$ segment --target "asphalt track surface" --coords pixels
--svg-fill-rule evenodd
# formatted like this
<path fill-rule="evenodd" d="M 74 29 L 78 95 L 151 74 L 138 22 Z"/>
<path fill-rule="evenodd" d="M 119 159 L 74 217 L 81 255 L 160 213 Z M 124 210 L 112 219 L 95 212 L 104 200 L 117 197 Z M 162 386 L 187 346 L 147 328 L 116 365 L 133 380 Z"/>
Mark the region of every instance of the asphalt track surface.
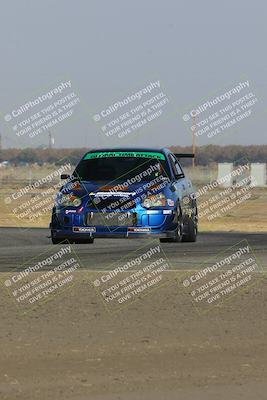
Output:
<path fill-rule="evenodd" d="M 115 314 L 108 312 L 95 288 L 89 282 L 87 271 L 96 270 L 96 275 L 102 275 L 101 270 L 109 269 L 110 264 L 138 249 L 148 242 L 140 239 L 97 239 L 93 245 L 72 245 L 80 259 L 83 270 L 77 275 L 80 279 L 74 287 L 36 306 L 34 310 L 25 315 L 21 313 L 5 290 L 0 290 L 0 399 L 7 400 L 92 400 L 240 400 L 265 400 L 267 391 L 267 350 L 266 343 L 267 321 L 267 278 L 255 273 L 255 284 L 238 293 L 219 307 L 211 306 L 208 313 L 198 313 L 187 293 L 181 290 L 173 272 L 167 273 L 171 278 L 170 283 L 137 300 Z M 246 240 L 255 253 L 258 261 L 266 272 L 267 266 L 266 234 L 218 233 L 200 233 L 197 243 L 163 243 L 162 247 L 174 270 L 199 269 L 210 259 L 239 242 Z M 32 229 L 0 228 L 0 272 L 23 268 L 23 264 L 51 248 L 48 229 Z"/>
<path fill-rule="evenodd" d="M 267 234 L 263 233 L 203 232 L 198 234 L 198 239 L 196 243 L 163 243 L 161 245 L 168 259 L 172 269 L 180 270 L 197 269 L 205 265 L 209 259 L 216 256 L 239 242 L 246 240 L 252 249 L 263 269 L 267 269 Z M 22 264 L 37 256 L 53 246 L 49 238 L 50 232 L 48 229 L 35 228 L 26 229 L 10 228 L 0 228 L 0 272 L 6 272 L 14 269 L 19 269 Z M 111 264 L 128 255 L 139 248 L 156 239 L 96 239 L 93 244 L 74 244 L 74 249 L 80 259 L 82 268 L 90 270 L 102 270 L 109 269 Z"/>

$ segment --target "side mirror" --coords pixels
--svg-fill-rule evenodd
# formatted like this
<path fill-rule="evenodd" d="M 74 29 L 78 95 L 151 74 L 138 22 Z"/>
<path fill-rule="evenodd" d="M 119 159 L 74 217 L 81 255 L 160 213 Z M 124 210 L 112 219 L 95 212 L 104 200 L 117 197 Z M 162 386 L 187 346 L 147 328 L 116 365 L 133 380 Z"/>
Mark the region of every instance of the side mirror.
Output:
<path fill-rule="evenodd" d="M 170 190 L 173 192 L 177 191 L 176 190 L 175 184 L 173 182 L 170 187 Z"/>
<path fill-rule="evenodd" d="M 175 174 L 175 179 L 178 180 L 185 177 L 186 176 L 182 173 L 180 174 Z"/>
<path fill-rule="evenodd" d="M 61 179 L 63 180 L 71 178 L 70 177 L 70 175 L 66 174 L 61 174 Z"/>

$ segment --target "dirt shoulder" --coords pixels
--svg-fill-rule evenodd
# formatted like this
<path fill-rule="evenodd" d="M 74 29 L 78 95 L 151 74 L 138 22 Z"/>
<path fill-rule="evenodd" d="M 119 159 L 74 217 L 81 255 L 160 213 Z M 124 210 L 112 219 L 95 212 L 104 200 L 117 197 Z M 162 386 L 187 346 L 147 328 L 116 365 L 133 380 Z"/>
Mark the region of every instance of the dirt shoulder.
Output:
<path fill-rule="evenodd" d="M 221 307 L 212 307 L 208 313 L 203 315 L 197 313 L 187 294 L 177 289 L 177 282 L 172 275 L 170 284 L 143 298 L 121 311 L 113 315 L 108 312 L 94 289 L 89 283 L 87 272 L 79 272 L 82 276 L 79 284 L 26 315 L 21 315 L 6 292 L 0 291 L 1 323 L 0 397 L 4 400 L 67 399 L 77 400 L 94 399 L 142 399 L 223 399 L 227 398 L 238 399 L 265 399 L 267 374 L 266 369 L 267 355 L 266 342 L 267 280 L 263 279 L 252 288 L 240 293 Z"/>

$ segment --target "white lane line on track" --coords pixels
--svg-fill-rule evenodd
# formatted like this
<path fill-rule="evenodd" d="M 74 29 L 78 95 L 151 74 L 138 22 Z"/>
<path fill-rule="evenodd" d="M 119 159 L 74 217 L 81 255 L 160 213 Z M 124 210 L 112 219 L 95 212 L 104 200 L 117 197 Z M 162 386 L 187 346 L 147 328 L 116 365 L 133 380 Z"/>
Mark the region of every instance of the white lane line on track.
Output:
<path fill-rule="evenodd" d="M 172 269 L 170 270 L 165 270 L 160 272 L 192 272 L 201 271 L 201 269 Z M 106 270 L 98 270 L 100 269 L 94 270 L 89 270 L 82 268 L 78 269 L 81 270 L 79 271 L 84 270 L 87 272 L 95 272 L 104 273 L 108 273 L 112 271 L 114 271 L 114 269 Z M 251 273 L 257 274 L 261 274 L 259 273 L 266 274 L 266 271 L 255 271 Z M 122 271 L 125 272 L 137 272 L 141 270 L 131 270 L 129 271 Z M 224 271 L 228 271 L 226 270 L 221 270 Z M 216 272 L 215 270 L 214 273 Z"/>

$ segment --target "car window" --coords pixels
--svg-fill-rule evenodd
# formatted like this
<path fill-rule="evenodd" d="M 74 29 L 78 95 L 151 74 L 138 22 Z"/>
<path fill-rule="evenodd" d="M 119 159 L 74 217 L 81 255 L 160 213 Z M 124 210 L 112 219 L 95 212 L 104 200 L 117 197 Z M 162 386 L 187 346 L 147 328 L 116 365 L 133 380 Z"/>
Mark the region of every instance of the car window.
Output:
<path fill-rule="evenodd" d="M 177 174 L 181 175 L 185 175 L 184 174 L 183 170 L 178 160 L 176 158 L 175 160 L 175 166 L 177 173 Z"/>
<path fill-rule="evenodd" d="M 169 158 L 171 165 L 172 170 L 175 176 L 180 175 L 180 176 L 184 175 L 184 173 L 177 159 L 171 154 L 170 153 Z"/>
<path fill-rule="evenodd" d="M 74 176 L 84 181 L 99 182 L 110 182 L 114 181 L 119 182 L 124 182 L 125 180 L 137 183 L 142 182 L 150 181 L 161 176 L 164 177 L 168 177 L 168 170 L 165 155 L 161 153 L 135 152 L 118 152 L 95 153 L 88 153 L 79 163 L 74 172 Z"/>

